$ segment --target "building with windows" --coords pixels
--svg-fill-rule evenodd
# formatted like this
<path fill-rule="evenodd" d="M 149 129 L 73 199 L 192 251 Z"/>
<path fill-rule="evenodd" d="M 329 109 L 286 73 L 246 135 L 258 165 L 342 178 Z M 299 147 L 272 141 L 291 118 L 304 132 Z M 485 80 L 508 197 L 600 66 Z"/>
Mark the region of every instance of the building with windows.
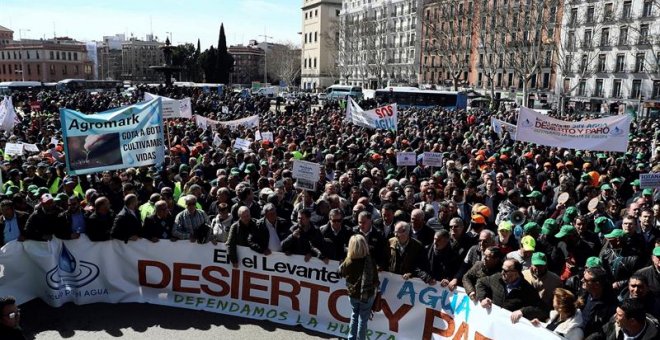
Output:
<path fill-rule="evenodd" d="M 608 113 L 637 112 L 640 105 L 649 106 L 660 102 L 660 8 L 655 0 L 631 0 L 587 1 L 567 0 L 563 23 L 562 42 L 566 67 L 558 70 L 561 81 L 557 86 L 557 92 L 566 97 L 566 106 L 577 111 L 587 111 Z"/>
<path fill-rule="evenodd" d="M 561 0 L 518 1 L 486 0 L 482 1 L 462 0 L 425 0 L 421 16 L 421 29 L 420 84 L 430 87 L 461 90 L 472 89 L 495 99 L 507 99 L 536 108 L 548 108 L 554 99 L 555 63 L 554 47 L 560 39 L 562 6 Z"/>
<path fill-rule="evenodd" d="M 251 44 L 247 46 L 239 45 L 229 47 L 228 52 L 233 57 L 234 61 L 233 69 L 230 75 L 231 79 L 230 83 L 235 84 L 241 84 L 246 85 L 250 84 L 254 81 L 262 81 L 264 76 L 264 60 L 265 54 L 264 50 L 258 47 L 254 41 L 251 41 Z"/>
<path fill-rule="evenodd" d="M 28 81 L 55 82 L 65 79 L 73 78 L 78 79 L 93 79 L 94 74 L 91 62 L 88 58 L 87 51 L 85 44 L 66 37 L 59 37 L 54 39 L 44 40 L 30 40 L 24 39 L 19 41 L 11 40 L 7 43 L 0 45 L 0 82 L 9 81 Z M 9 39 L 13 36 L 5 36 Z"/>
<path fill-rule="evenodd" d="M 301 51 L 301 89 L 319 91 L 335 83 L 339 77 L 337 65 L 338 44 L 339 40 L 338 33 L 339 17 L 342 6 L 342 0 L 303 0 L 302 12 Z"/>
<path fill-rule="evenodd" d="M 1 26 L 0 27 L 0 46 L 6 45 L 13 41 L 13 31 L 5 27 Z"/>
<path fill-rule="evenodd" d="M 126 42 L 124 34 L 116 34 L 113 36 L 103 36 L 103 40 L 101 42 L 97 42 L 97 57 L 98 61 L 97 68 L 98 79 L 109 80 L 120 80 L 122 73 L 122 43 Z"/>
<path fill-rule="evenodd" d="M 338 39 L 340 48 L 338 66 L 341 77 L 341 83 L 373 89 L 389 86 L 417 84 L 421 47 L 417 39 L 420 35 L 421 29 L 418 14 L 422 9 L 423 0 L 374 0 L 370 1 L 356 0 L 348 0 L 343 2 L 341 13 Z"/>
<path fill-rule="evenodd" d="M 122 68 L 121 79 L 136 82 L 161 82 L 162 76 L 150 68 L 150 66 L 160 65 L 164 65 L 164 54 L 160 47 L 164 46 L 164 43 L 150 39 L 146 41 L 139 40 L 135 38 L 131 38 L 121 44 L 122 56 Z"/>

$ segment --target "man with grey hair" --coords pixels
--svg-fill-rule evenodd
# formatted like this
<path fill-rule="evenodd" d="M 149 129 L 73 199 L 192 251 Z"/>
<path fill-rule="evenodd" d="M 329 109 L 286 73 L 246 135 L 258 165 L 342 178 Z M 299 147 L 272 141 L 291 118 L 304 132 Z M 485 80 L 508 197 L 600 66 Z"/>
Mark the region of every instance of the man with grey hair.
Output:
<path fill-rule="evenodd" d="M 389 266 L 388 271 L 397 274 L 401 274 L 404 280 L 416 277 L 421 279 L 425 282 L 431 284 L 436 283 L 428 272 L 428 259 L 426 258 L 424 248 L 420 242 L 410 237 L 411 227 L 409 223 L 403 222 L 398 222 L 395 226 L 395 237 L 389 239 Z"/>
<path fill-rule="evenodd" d="M 466 272 L 477 262 L 483 260 L 483 255 L 485 251 L 488 247 L 495 246 L 497 245 L 497 241 L 494 232 L 490 230 L 486 229 L 479 233 L 478 243 L 469 249 L 461 267 L 460 274 L 460 278 Z"/>
<path fill-rule="evenodd" d="M 453 291 L 459 283 L 458 271 L 460 267 L 460 260 L 455 252 L 450 245 L 450 233 L 446 230 L 443 229 L 435 232 L 433 244 L 428 246 L 426 249 L 427 258 L 429 262 L 429 273 L 433 279 L 440 282 L 441 286 L 446 287 Z"/>
<path fill-rule="evenodd" d="M 140 238 L 141 228 L 141 223 L 137 213 L 138 199 L 135 194 L 127 194 L 124 199 L 124 207 L 117 215 L 112 226 L 111 235 L 114 239 L 118 239 L 124 241 L 126 244 L 129 240 L 134 242 Z"/>
<path fill-rule="evenodd" d="M 186 209 L 176 215 L 174 225 L 173 236 L 179 239 L 183 240 L 187 239 L 191 242 L 201 242 L 205 241 L 204 238 L 208 238 L 210 230 L 204 236 L 204 230 L 209 229 L 210 222 L 207 214 L 203 210 L 196 208 L 197 198 L 193 195 L 187 195 L 183 197 Z"/>
<path fill-rule="evenodd" d="M 274 251 L 281 251 L 281 241 L 285 239 L 288 235 L 290 226 L 287 221 L 277 216 L 277 209 L 275 205 L 271 203 L 266 203 L 262 209 L 262 218 L 257 221 L 254 230 L 248 237 L 248 242 L 253 250 L 268 256 Z"/>
<path fill-rule="evenodd" d="M 158 200 L 154 205 L 154 210 L 151 215 L 147 216 L 144 220 L 143 227 L 143 237 L 150 240 L 152 242 L 157 242 L 161 239 L 166 239 L 177 240 L 172 237 L 172 230 L 174 223 L 174 218 L 169 211 L 167 202 L 164 200 Z"/>
<path fill-rule="evenodd" d="M 411 220 L 410 218 L 411 226 L 411 237 L 417 240 L 425 247 L 433 243 L 434 232 L 432 228 L 426 225 L 426 220 L 424 211 L 421 209 L 414 209 L 411 214 Z"/>
<path fill-rule="evenodd" d="M 376 261 L 377 266 L 379 270 L 387 270 L 388 266 L 388 259 L 387 240 L 381 231 L 375 228 L 372 224 L 371 213 L 366 211 L 362 211 L 357 214 L 357 221 L 358 226 L 353 229 L 354 234 L 358 233 L 365 237 L 370 249 L 370 253 Z"/>
<path fill-rule="evenodd" d="M 231 225 L 226 244 L 228 252 L 228 260 L 233 264 L 234 268 L 238 268 L 239 262 L 237 251 L 237 246 L 249 247 L 256 251 L 256 249 L 261 249 L 263 253 L 263 248 L 258 248 L 263 246 L 263 242 L 260 246 L 255 243 L 251 242 L 251 235 L 256 228 L 256 223 L 251 217 L 250 209 L 246 206 L 242 206 L 238 208 L 238 220 Z"/>

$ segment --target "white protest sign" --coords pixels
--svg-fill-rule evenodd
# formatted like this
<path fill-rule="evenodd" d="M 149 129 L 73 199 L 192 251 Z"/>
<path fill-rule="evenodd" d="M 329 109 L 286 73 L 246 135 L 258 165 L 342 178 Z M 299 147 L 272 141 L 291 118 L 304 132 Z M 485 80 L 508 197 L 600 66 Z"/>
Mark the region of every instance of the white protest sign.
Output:
<path fill-rule="evenodd" d="M 250 149 L 250 141 L 245 139 L 240 138 L 236 138 L 234 145 L 234 148 L 246 151 L 249 151 Z"/>
<path fill-rule="evenodd" d="M 36 144 L 29 144 L 25 143 L 27 144 L 23 144 L 23 147 L 25 151 L 32 152 L 41 152 Z"/>
<path fill-rule="evenodd" d="M 257 141 L 262 140 L 262 136 L 259 130 L 256 130 L 255 133 L 255 141 Z"/>
<path fill-rule="evenodd" d="M 4 152 L 6 155 L 22 155 L 24 150 L 23 148 L 23 144 L 19 143 L 6 143 L 5 149 Z"/>
<path fill-rule="evenodd" d="M 438 152 L 424 152 L 423 155 L 423 165 L 427 166 L 440 167 L 443 165 L 443 154 Z"/>
<path fill-rule="evenodd" d="M 511 124 L 501 120 L 495 118 L 491 118 L 491 125 L 494 131 L 501 139 L 504 133 L 505 132 L 509 132 L 511 140 L 515 140 L 516 138 L 516 125 Z"/>
<path fill-rule="evenodd" d="M 397 104 L 392 104 L 366 111 L 358 110 L 355 109 L 347 110 L 347 118 L 350 113 L 352 123 L 359 126 L 368 128 L 389 130 L 396 131 L 398 123 L 397 116 Z"/>
<path fill-rule="evenodd" d="M 261 136 L 264 141 L 274 142 L 273 132 L 261 132 Z"/>
<path fill-rule="evenodd" d="M 219 123 L 218 122 L 214 120 L 198 115 L 195 115 L 195 120 L 197 127 L 204 129 L 206 129 L 210 126 L 214 126 Z"/>
<path fill-rule="evenodd" d="M 640 179 L 640 188 L 644 189 L 647 188 L 656 188 L 660 187 L 660 173 L 648 173 L 644 174 L 640 174 L 639 181 Z"/>
<path fill-rule="evenodd" d="M 416 164 L 416 153 L 414 152 L 398 152 L 397 155 L 397 166 L 415 166 Z"/>
<path fill-rule="evenodd" d="M 218 147 L 221 145 L 222 141 L 223 140 L 219 137 L 220 136 L 216 134 L 214 137 L 213 142 L 213 146 Z"/>
<path fill-rule="evenodd" d="M 149 93 L 145 93 L 144 98 L 146 102 L 159 97 L 162 98 L 162 107 L 163 119 L 172 118 L 192 118 L 192 111 L 190 98 L 186 98 L 181 100 L 174 99 L 153 94 Z"/>
<path fill-rule="evenodd" d="M 293 167 L 293 178 L 300 179 L 305 179 L 310 181 L 317 182 L 320 178 L 320 164 L 306 161 L 298 160 L 294 160 Z"/>

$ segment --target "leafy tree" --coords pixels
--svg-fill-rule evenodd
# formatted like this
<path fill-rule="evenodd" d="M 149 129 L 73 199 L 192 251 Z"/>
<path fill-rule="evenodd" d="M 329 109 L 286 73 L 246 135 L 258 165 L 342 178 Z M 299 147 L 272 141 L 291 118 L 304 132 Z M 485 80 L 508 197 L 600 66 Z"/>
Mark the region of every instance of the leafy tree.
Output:
<path fill-rule="evenodd" d="M 203 52 L 200 56 L 200 64 L 204 74 L 204 81 L 212 83 L 217 83 L 217 67 L 218 53 L 216 49 L 212 46 Z"/>

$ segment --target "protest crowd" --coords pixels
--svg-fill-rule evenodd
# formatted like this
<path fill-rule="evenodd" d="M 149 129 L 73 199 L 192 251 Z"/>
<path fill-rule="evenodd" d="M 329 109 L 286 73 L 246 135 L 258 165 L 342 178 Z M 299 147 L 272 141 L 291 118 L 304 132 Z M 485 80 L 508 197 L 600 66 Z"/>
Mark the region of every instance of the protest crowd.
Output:
<path fill-rule="evenodd" d="M 498 136 L 490 125 L 492 116 L 515 125 L 516 110 L 457 110 L 410 108 L 399 112 L 398 131 L 368 129 L 344 122 L 344 105 L 331 101 L 320 107 L 311 97 L 301 97 L 273 110 L 269 98 L 249 97 L 226 89 L 220 95 L 195 88 L 139 87 L 131 94 L 45 91 L 14 93 L 12 101 L 22 114 L 20 121 L 0 139 L 0 150 L 8 143 L 35 143 L 41 151 L 3 157 L 0 202 L 0 246 L 12 241 L 88 238 L 95 243 L 114 239 L 129 242 L 144 238 L 154 242 L 227 243 L 229 261 L 238 268 L 237 246 L 246 246 L 264 255 L 279 252 L 342 262 L 352 234 L 363 235 L 377 269 L 453 290 L 461 285 L 472 300 L 486 308 L 496 305 L 511 311 L 512 324 L 523 317 L 568 339 L 657 339 L 660 314 L 660 189 L 640 188 L 639 174 L 660 171 L 660 157 L 651 142 L 660 138 L 658 120 L 638 119 L 631 125 L 628 152 L 622 153 L 567 149 L 517 142 L 506 132 Z M 178 99 L 190 96 L 194 114 L 218 121 L 228 121 L 259 114 L 259 128 L 213 125 L 203 130 L 193 119 L 166 119 L 165 164 L 76 176 L 67 175 L 58 109 L 67 108 L 90 114 L 140 102 L 145 92 Z M 314 189 L 300 187 L 291 175 L 294 159 L 321 164 L 321 175 Z M 418 159 L 417 166 L 397 166 L 397 152 L 441 152 L 444 166 L 427 167 Z M 237 137 L 250 140 L 249 150 L 233 148 Z M 256 132 L 273 132 L 273 141 L 255 139 Z M 583 118 L 550 113 L 560 119 L 578 120 Z M 363 108 L 379 105 L 372 100 L 359 103 Z M 35 100 L 40 103 L 40 111 L 29 106 Z"/>

